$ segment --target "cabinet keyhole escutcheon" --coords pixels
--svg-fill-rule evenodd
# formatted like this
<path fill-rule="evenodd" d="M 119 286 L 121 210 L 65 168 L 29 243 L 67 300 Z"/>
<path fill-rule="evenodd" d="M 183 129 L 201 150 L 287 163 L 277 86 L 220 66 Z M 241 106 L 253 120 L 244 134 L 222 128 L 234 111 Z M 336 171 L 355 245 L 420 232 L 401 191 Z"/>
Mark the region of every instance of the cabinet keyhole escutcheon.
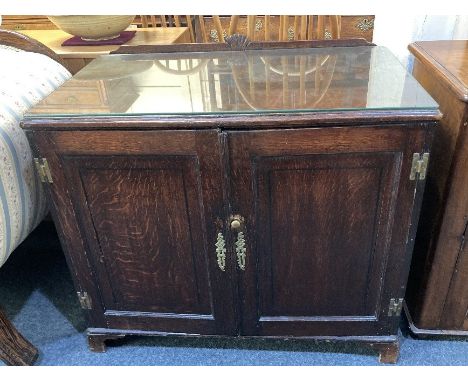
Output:
<path fill-rule="evenodd" d="M 221 271 L 225 271 L 225 267 L 226 263 L 225 261 L 226 257 L 226 252 L 225 241 L 222 233 L 220 231 L 217 236 L 217 240 L 215 246 L 216 247 L 217 263 Z"/>
<path fill-rule="evenodd" d="M 245 220 L 242 216 L 238 215 L 232 215 L 230 218 L 230 226 L 231 230 L 237 233 L 237 236 L 234 243 L 236 252 L 237 262 L 239 269 L 244 271 L 246 263 L 246 251 L 247 253 L 245 235 L 244 233 L 245 229 Z"/>

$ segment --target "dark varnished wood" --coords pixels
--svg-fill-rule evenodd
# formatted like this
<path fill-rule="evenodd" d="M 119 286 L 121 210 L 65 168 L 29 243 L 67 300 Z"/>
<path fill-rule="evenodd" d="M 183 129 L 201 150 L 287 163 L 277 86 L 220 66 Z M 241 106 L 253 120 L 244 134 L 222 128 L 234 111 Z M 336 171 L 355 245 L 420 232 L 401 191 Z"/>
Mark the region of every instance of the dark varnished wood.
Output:
<path fill-rule="evenodd" d="M 369 42 L 362 38 L 355 39 L 327 40 L 287 41 L 252 41 L 248 44 L 236 45 L 230 45 L 226 43 L 194 43 L 182 44 L 158 45 L 122 46 L 110 54 L 126 54 L 149 53 L 164 53 L 187 52 L 195 52 L 204 51 L 208 52 L 230 50 L 249 50 L 272 49 L 287 49 L 302 48 L 325 47 L 352 46 L 374 46 L 375 44 Z"/>
<path fill-rule="evenodd" d="M 0 359 L 8 365 L 15 366 L 25 366 L 34 364 L 38 356 L 38 350 L 27 340 L 21 335 L 0 308 Z"/>
<path fill-rule="evenodd" d="M 126 336 L 122 334 L 99 334 L 93 333 L 95 334 L 88 334 L 87 336 L 88 346 L 91 352 L 104 353 L 107 349 L 105 341 L 110 340 L 114 340 L 118 339 L 123 338 Z"/>
<path fill-rule="evenodd" d="M 231 334 L 236 330 L 229 271 L 221 272 L 216 261 L 215 245 L 217 233 L 224 230 L 222 221 L 224 204 L 218 135 L 217 131 L 151 132 L 130 132 L 115 136 L 115 132 L 58 132 L 41 135 L 42 144 L 51 157 L 50 165 L 56 169 L 63 168 L 63 174 L 58 176 L 51 188 L 52 193 L 71 194 L 71 202 L 77 218 L 71 222 L 86 240 L 84 266 L 92 266 L 92 278 L 84 281 L 81 290 L 92 290 L 93 309 L 89 313 L 100 317 L 94 326 L 101 326 L 104 319 L 112 327 L 125 328 L 129 326 L 152 328 L 174 332 L 195 332 L 201 334 Z"/>
<path fill-rule="evenodd" d="M 171 116 L 159 115 L 157 119 L 151 116 L 103 117 L 93 117 L 48 118 L 42 117 L 26 116 L 21 123 L 26 129 L 45 130 L 52 128 L 56 130 L 95 130 L 99 128 L 103 130 L 150 130 L 185 129 L 189 126 L 195 129 L 226 128 L 240 130 L 248 130 L 253 125 L 259 129 L 267 129 L 276 128 L 287 129 L 318 126 L 323 127 L 334 127 L 338 125 L 350 125 L 361 126 L 365 124 L 388 124 L 402 122 L 432 122 L 441 118 L 440 112 L 433 110 L 406 111 L 400 110 L 390 111 L 359 111 L 283 114 L 285 113 L 266 113 L 261 116 L 253 114 L 238 114 L 200 115 L 195 119 L 189 116 Z M 419 128 L 418 124 L 408 123 L 407 128 Z"/>
<path fill-rule="evenodd" d="M 75 272 L 78 278 L 79 290 L 88 290 L 95 304 L 89 313 L 92 326 L 96 328 L 112 328 L 116 334 L 132 328 L 135 333 L 227 333 L 237 326 L 238 309 L 242 314 L 241 335 L 252 335 L 319 337 L 323 336 L 336 337 L 377 335 L 388 336 L 397 329 L 398 317 L 386 318 L 389 297 L 400 296 L 404 291 L 408 264 L 414 232 L 406 230 L 410 223 L 415 226 L 418 207 L 418 202 L 413 199 L 415 183 L 408 181 L 410 157 L 413 151 L 422 151 L 427 149 L 430 124 L 422 128 L 408 128 L 404 125 L 377 126 L 348 127 L 319 129 L 275 130 L 260 132 L 201 132 L 167 131 L 153 132 L 137 131 L 29 132 L 30 137 L 42 147 L 41 154 L 48 157 L 54 176 L 54 185 L 50 187 L 54 203 L 54 216 L 63 205 L 62 214 L 72 207 L 76 216 L 65 222 L 57 217 L 66 236 L 75 230 L 81 232 L 78 236 L 67 239 L 69 245 L 71 240 L 76 246 L 68 249 L 69 260 L 75 262 L 75 268 L 92 267 L 95 271 L 87 273 L 90 278 Z M 124 166 L 140 161 L 140 167 L 146 164 L 152 168 L 157 164 L 152 157 L 157 147 L 160 155 L 174 154 L 171 165 L 177 167 L 177 156 L 183 152 L 189 155 L 197 145 L 197 136 L 201 138 L 201 134 L 219 135 L 219 151 L 212 160 L 211 166 L 219 160 L 218 166 L 230 166 L 231 172 L 225 174 L 225 189 L 221 191 L 223 198 L 229 198 L 231 207 L 230 213 L 240 212 L 238 204 L 251 205 L 250 170 L 249 163 L 240 159 L 248 155 L 252 148 L 265 157 L 265 170 L 271 169 L 271 165 L 266 157 L 277 150 L 284 156 L 297 156 L 299 162 L 292 161 L 289 165 L 305 166 L 317 171 L 329 161 L 332 173 L 354 167 L 356 172 L 351 171 L 345 178 L 364 193 L 356 192 L 354 203 L 363 203 L 363 197 L 374 199 L 379 213 L 374 209 L 370 214 L 362 207 L 340 222 L 339 216 L 328 219 L 332 223 L 341 223 L 341 230 L 350 224 L 355 227 L 350 236 L 350 240 L 355 242 L 357 264 L 366 259 L 358 256 L 357 252 L 370 245 L 364 237 L 357 240 L 356 236 L 369 234 L 360 230 L 356 223 L 375 226 L 384 238 L 378 241 L 395 250 L 389 257 L 384 286 L 380 285 L 381 295 L 366 299 L 361 296 L 349 302 L 344 298 L 322 288 L 322 307 L 316 312 L 304 309 L 297 300 L 280 299 L 280 308 L 292 316 L 265 315 L 259 322 L 255 313 L 256 309 L 244 304 L 253 297 L 246 294 L 255 292 L 256 287 L 239 271 L 240 301 L 244 301 L 240 308 L 236 308 L 237 297 L 233 296 L 235 281 L 231 278 L 236 267 L 234 250 L 228 250 L 227 273 L 221 275 L 218 286 L 212 289 L 213 293 L 222 293 L 220 328 L 214 331 L 212 323 L 201 312 L 187 314 L 150 311 L 153 297 L 141 291 L 137 296 L 142 310 L 108 306 L 101 301 L 107 301 L 105 295 L 113 292 L 114 288 L 104 282 L 109 276 L 99 263 L 105 246 L 94 242 L 109 235 L 115 236 L 117 243 L 129 241 L 127 234 L 120 239 L 119 226 L 108 228 L 114 231 L 105 232 L 108 218 L 92 219 L 107 211 L 101 211 L 98 204 L 94 208 L 95 198 L 102 198 L 110 203 L 114 199 L 105 195 L 116 187 L 105 188 L 105 184 L 113 184 L 114 180 L 93 173 L 97 168 L 106 167 L 105 172 L 114 171 L 117 176 Z M 227 211 L 220 205 L 218 214 L 225 217 L 212 226 L 224 227 L 228 248 L 232 248 L 235 237 L 225 229 Z M 304 176 L 291 173 L 292 179 L 299 188 L 314 186 Z M 90 342 L 95 350 L 103 351 L 106 337 L 91 337 Z M 246 233 L 249 244 L 254 231 L 256 217 L 248 215 L 249 220 Z M 377 275 L 379 264 L 370 270 L 367 261 L 367 277 L 379 286 Z M 345 264 L 329 262 L 322 271 L 338 269 L 343 278 Z M 391 230 L 387 224 L 396 226 L 388 219 L 381 223 L 376 215 L 390 214 L 399 224 Z M 327 301 L 327 292 L 342 305 L 334 309 L 332 303 Z M 306 263 L 304 269 L 295 268 L 300 280 L 310 258 L 297 259 Z M 396 354 L 384 345 L 383 360 L 395 359 L 384 354 Z M 253 259 L 249 257 L 247 261 L 247 273 L 256 272 L 252 265 Z M 349 282 L 359 281 L 367 293 L 368 286 L 363 286 L 362 272 Z M 132 247 L 135 257 L 140 253 L 134 250 L 147 243 L 136 241 Z M 72 251 L 85 243 L 87 248 L 79 256 Z M 328 185 L 343 184 L 332 176 L 328 176 Z M 226 144 L 236 147 L 237 158 L 229 149 L 224 156 Z M 78 168 L 82 174 L 89 174 L 85 181 L 76 179 Z M 212 150 L 218 145 L 213 141 L 204 143 Z M 216 189 L 214 183 L 224 181 L 216 177 L 209 187 Z M 71 200 L 58 197 L 55 193 L 72 196 Z M 320 158 L 324 153 L 333 154 L 330 159 Z M 137 293 L 138 289 L 129 288 L 123 292 Z M 338 252 L 340 244 L 329 240 Z M 306 219 L 306 215 L 298 209 L 299 218 Z M 302 296 L 307 299 L 310 294 L 307 290 Z M 307 155 L 311 155 L 317 160 L 307 160 Z M 341 197 L 338 192 L 334 197 L 338 202 Z M 370 305 L 370 310 L 361 307 L 365 304 Z M 322 197 L 327 202 L 327 196 L 321 191 Z M 371 303 L 379 300 L 378 308 Z M 118 158 L 125 154 L 126 162 Z M 398 201 L 398 207 L 388 207 Z M 420 190 L 424 182 L 417 182 Z M 399 189 L 397 196 L 392 188 Z M 239 191 L 246 191 L 240 198 Z M 393 231 L 393 236 L 389 236 L 388 230 Z M 235 139 L 244 136 L 242 142 Z M 158 139 L 153 139 L 154 134 L 158 134 Z M 327 176 L 321 180 L 327 183 Z M 377 219 L 377 226 L 371 219 Z M 77 241 L 82 236 L 85 241 Z"/>
<path fill-rule="evenodd" d="M 46 46 L 38 41 L 31 38 L 15 31 L 5 30 L 0 30 L 0 45 L 5 45 L 10 46 L 27 51 L 32 52 L 39 53 L 47 56 L 51 58 L 59 63 L 65 67 L 65 62 L 54 52 Z"/>
<path fill-rule="evenodd" d="M 400 228 L 409 226 L 411 217 L 407 212 L 413 209 L 415 183 L 409 181 L 409 156 L 424 149 L 426 137 L 423 131 L 411 132 L 411 145 L 407 145 L 408 133 L 398 128 L 364 128 L 360 129 L 336 128 L 334 129 L 229 133 L 231 213 L 243 216 L 246 221 L 245 234 L 248 245 L 246 272 L 238 271 L 242 306 L 242 333 L 248 335 L 310 334 L 343 335 L 361 335 L 369 331 L 388 334 L 395 330 L 398 320 L 387 316 L 389 297 L 399 298 L 404 291 L 405 280 L 398 281 L 394 278 L 398 272 L 406 272 L 408 264 L 404 262 L 409 232 Z"/>
<path fill-rule="evenodd" d="M 380 363 L 396 363 L 399 357 L 400 341 L 398 335 L 382 336 L 367 336 L 296 336 L 292 337 L 278 336 L 266 336 L 263 338 L 274 339 L 290 339 L 308 341 L 312 340 L 315 342 L 328 342 L 332 341 L 336 343 L 355 343 L 374 350 L 378 353 Z M 126 336 L 166 336 L 177 337 L 181 334 L 142 330 L 119 330 L 96 328 L 90 328 L 87 333 L 88 343 L 91 351 L 102 352 L 106 352 L 106 345 L 105 341 L 110 340 L 117 340 Z M 224 338 L 222 337 L 209 335 L 204 337 L 209 338 Z M 243 338 L 250 339 L 259 338 L 251 336 L 243 336 Z M 189 332 L 183 336 L 193 336 Z M 313 344 L 310 349 L 313 350 Z"/>
<path fill-rule="evenodd" d="M 396 341 L 392 343 L 379 343 L 371 344 L 370 346 L 378 351 L 379 355 L 379 362 L 387 364 L 393 364 L 397 363 L 399 357 L 400 345 L 399 341 Z"/>
<path fill-rule="evenodd" d="M 150 116 L 94 118 L 48 118 L 28 116 L 23 124 L 38 154 L 48 159 L 55 180 L 49 187 L 54 217 L 58 226 L 78 291 L 88 291 L 93 303 L 89 316 L 89 343 L 94 350 L 105 351 L 105 341 L 115 335 L 232 335 L 348 341 L 360 341 L 375 348 L 380 353 L 382 362 L 395 362 L 398 355 L 397 333 L 399 317 L 387 315 L 389 300 L 404 296 L 424 181 L 409 181 L 412 154 L 429 152 L 433 129 L 441 115 L 435 110 L 350 111 L 333 112 Z M 247 246 L 246 270 L 240 270 L 236 260 L 235 243 L 238 233 L 230 229 L 230 215 L 242 215 Z M 222 232 L 226 242 L 226 270 L 221 272 L 216 262 L 215 237 Z M 209 44 L 205 50 L 227 49 L 225 44 Z M 200 46 L 187 45 L 186 49 L 201 50 Z M 185 47 L 165 48 L 177 52 Z"/>
<path fill-rule="evenodd" d="M 468 43 L 464 41 L 435 41 L 413 43 L 409 48 L 416 57 L 413 74 L 440 105 L 443 117 L 435 136 L 423 205 L 421 224 L 418 232 L 407 297 L 408 312 L 416 334 L 428 331 L 441 334 L 451 331 L 468 333 L 468 320 L 466 316 L 468 308 L 468 257 L 465 242 L 468 211 L 468 184 L 466 174 L 468 170 L 468 96 L 467 86 L 468 78 Z"/>

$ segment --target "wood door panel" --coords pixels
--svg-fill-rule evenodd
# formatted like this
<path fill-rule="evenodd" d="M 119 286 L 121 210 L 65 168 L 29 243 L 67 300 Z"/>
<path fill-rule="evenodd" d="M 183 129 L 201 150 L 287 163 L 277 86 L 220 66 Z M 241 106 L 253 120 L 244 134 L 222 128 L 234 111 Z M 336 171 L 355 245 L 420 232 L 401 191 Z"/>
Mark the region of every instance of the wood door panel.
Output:
<path fill-rule="evenodd" d="M 298 336 L 325 335 L 332 336 L 355 335 L 386 335 L 394 332 L 398 325 L 398 319 L 387 315 L 390 299 L 403 297 L 405 281 L 409 265 L 409 251 L 414 233 L 413 225 L 417 223 L 413 214 L 417 182 L 408 180 L 413 152 L 422 152 L 426 138 L 425 131 L 407 130 L 401 126 L 369 127 L 358 128 L 275 130 L 260 132 L 229 132 L 230 192 L 231 214 L 244 216 L 245 222 L 243 229 L 247 251 L 245 271 L 238 271 L 242 316 L 241 333 L 245 335 L 291 335 Z"/>
<path fill-rule="evenodd" d="M 148 132 L 137 131 L 131 132 L 102 131 L 98 132 L 57 132 L 41 134 L 39 143 L 54 175 L 51 191 L 64 196 L 73 207 L 74 212 L 66 223 L 76 228 L 75 241 L 83 246 L 83 260 L 93 271 L 86 280 L 79 274 L 82 290 L 90 293 L 93 303 L 90 327 L 112 329 L 136 328 L 164 333 L 223 334 L 233 335 L 238 327 L 233 289 L 233 267 L 227 267 L 223 272 L 218 266 L 215 245 L 219 233 L 225 234 L 225 200 L 223 187 L 222 154 L 220 136 L 216 130 L 196 131 L 187 130 L 173 133 L 168 131 Z"/>
<path fill-rule="evenodd" d="M 206 274 L 206 260 L 203 255 L 203 238 L 199 229 L 201 222 L 199 211 L 200 202 L 197 193 L 186 193 L 187 187 L 197 190 L 199 186 L 191 169 L 198 167 L 194 157 L 180 158 L 140 160 L 94 158 L 92 163 L 86 161 L 80 164 L 81 179 L 88 207 L 99 242 L 102 255 L 101 261 L 106 269 L 112 292 L 112 300 L 104 302 L 109 309 L 210 314 L 210 295 L 199 291 L 210 291 Z"/>
<path fill-rule="evenodd" d="M 260 277 L 261 314 L 268 316 L 376 316 L 381 279 L 372 276 L 382 271 L 378 266 L 384 259 L 383 248 L 376 247 L 376 235 L 383 234 L 373 227 L 381 227 L 382 208 L 389 205 L 389 200 L 381 200 L 380 196 L 388 191 L 392 176 L 391 172 L 394 155 L 389 153 L 383 161 L 381 155 L 361 156 L 339 154 L 325 157 L 318 155 L 296 159 L 289 157 L 263 159 L 257 162 L 258 208 L 256 212 L 258 239 L 263 245 L 258 251 L 260 264 L 259 269 L 264 271 Z M 269 280 L 265 285 L 261 280 Z"/>

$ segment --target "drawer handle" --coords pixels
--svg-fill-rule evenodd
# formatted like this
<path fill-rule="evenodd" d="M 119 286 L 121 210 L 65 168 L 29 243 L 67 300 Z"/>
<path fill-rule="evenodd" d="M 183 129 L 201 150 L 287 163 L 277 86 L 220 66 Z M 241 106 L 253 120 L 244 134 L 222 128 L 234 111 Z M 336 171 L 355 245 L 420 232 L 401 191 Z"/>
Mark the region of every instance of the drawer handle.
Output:
<path fill-rule="evenodd" d="M 221 232 L 219 232 L 217 236 L 217 240 L 215 245 L 216 247 L 217 264 L 221 271 L 225 271 L 225 266 L 226 252 L 225 241 L 223 236 Z"/>
<path fill-rule="evenodd" d="M 245 222 L 243 217 L 239 215 L 235 215 L 230 217 L 230 226 L 231 230 L 237 232 L 237 238 L 235 241 L 235 249 L 237 258 L 237 262 L 239 269 L 245 271 L 246 259 L 246 243 L 244 233 L 243 231 L 245 226 Z"/>

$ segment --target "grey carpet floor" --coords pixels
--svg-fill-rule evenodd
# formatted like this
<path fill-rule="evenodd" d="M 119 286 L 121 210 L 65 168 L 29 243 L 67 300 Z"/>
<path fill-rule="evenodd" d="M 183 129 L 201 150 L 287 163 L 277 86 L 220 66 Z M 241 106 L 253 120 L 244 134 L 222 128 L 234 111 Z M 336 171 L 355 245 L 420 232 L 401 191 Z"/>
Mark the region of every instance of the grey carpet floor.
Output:
<path fill-rule="evenodd" d="M 110 342 L 106 353 L 93 353 L 88 350 L 85 337 L 86 323 L 78 303 L 64 258 L 50 225 L 41 225 L 13 255 L 0 270 L 0 304 L 22 334 L 38 347 L 40 355 L 36 365 L 378 365 L 376 353 L 352 343 L 342 344 L 293 340 L 211 339 L 171 337 L 132 337 Z M 468 365 L 468 339 L 447 337 L 428 340 L 415 339 L 408 335 L 405 325 L 402 320 L 401 351 L 398 365 Z"/>

